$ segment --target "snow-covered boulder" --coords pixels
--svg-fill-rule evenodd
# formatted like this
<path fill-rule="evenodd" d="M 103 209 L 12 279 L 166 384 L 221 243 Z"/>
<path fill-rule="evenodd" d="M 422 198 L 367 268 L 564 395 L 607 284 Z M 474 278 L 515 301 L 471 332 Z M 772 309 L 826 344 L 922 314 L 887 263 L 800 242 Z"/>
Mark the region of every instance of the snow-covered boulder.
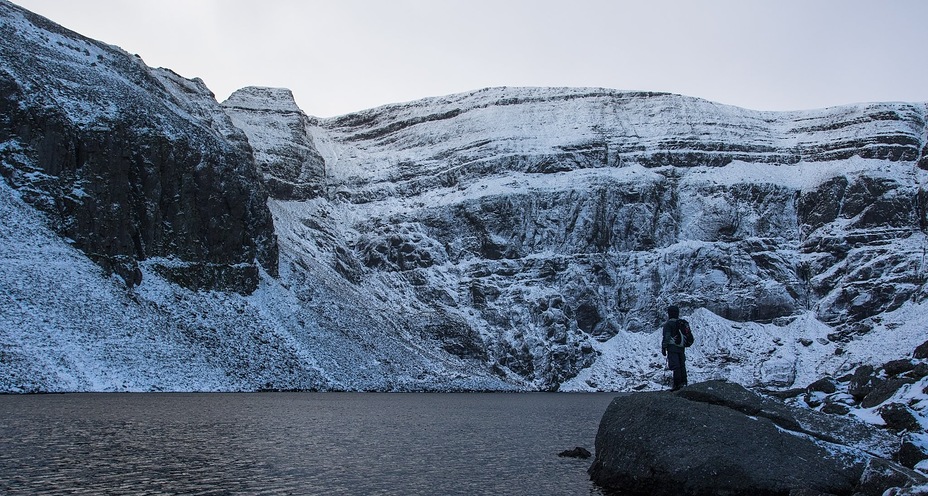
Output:
<path fill-rule="evenodd" d="M 924 471 L 928 471 L 928 399 L 928 359 L 920 357 L 925 346 L 924 342 L 917 347 L 911 358 L 891 360 L 880 366 L 863 365 L 856 368 L 854 372 L 835 379 L 829 378 L 820 379 L 803 390 L 797 388 L 787 401 L 792 405 L 864 421 L 880 428 L 894 437 L 899 448 L 894 450 L 894 459 L 910 468 L 920 467 Z M 825 383 L 830 387 L 819 387 Z"/>

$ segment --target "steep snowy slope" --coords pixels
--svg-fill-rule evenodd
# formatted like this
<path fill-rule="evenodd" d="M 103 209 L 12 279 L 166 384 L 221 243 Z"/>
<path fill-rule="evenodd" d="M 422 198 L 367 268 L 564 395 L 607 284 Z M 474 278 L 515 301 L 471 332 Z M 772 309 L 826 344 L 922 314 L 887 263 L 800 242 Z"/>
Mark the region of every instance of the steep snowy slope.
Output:
<path fill-rule="evenodd" d="M 185 79 L 167 69 L 153 69 L 120 49 L 90 40 L 0 0 L 0 220 L 0 309 L 0 391 L 342 389 L 359 390 L 506 389 L 514 386 L 406 331 L 391 320 L 392 306 L 374 304 L 323 265 L 311 272 L 288 272 L 288 278 L 276 278 L 278 249 L 265 188 L 249 143 L 201 81 Z M 313 260 L 302 260 L 302 267 L 315 268 Z"/>
<path fill-rule="evenodd" d="M 386 326 L 375 329 L 350 317 L 342 321 L 336 317 L 350 300 L 318 299 L 308 308 L 302 307 L 301 297 L 283 287 L 279 281 L 264 274 L 259 289 L 247 297 L 234 292 L 190 291 L 162 278 L 154 268 L 175 262 L 167 259 L 142 262 L 143 284 L 128 292 L 121 278 L 112 277 L 46 226 L 47 220 L 23 201 L 19 193 L 0 180 L 0 338 L 0 392 L 59 391 L 252 391 L 263 389 L 344 390 L 427 390 L 506 389 L 512 387 L 470 369 L 461 362 L 421 348 L 424 343 L 404 341 Z"/>

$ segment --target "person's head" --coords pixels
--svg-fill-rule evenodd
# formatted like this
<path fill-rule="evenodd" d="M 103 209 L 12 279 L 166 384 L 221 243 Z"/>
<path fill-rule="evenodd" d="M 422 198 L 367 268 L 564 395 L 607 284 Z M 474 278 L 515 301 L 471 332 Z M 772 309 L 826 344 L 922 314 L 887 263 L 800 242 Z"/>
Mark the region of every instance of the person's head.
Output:
<path fill-rule="evenodd" d="M 679 309 L 676 305 L 672 305 L 667 308 L 668 316 L 668 317 L 672 319 L 679 318 L 680 313 Z"/>

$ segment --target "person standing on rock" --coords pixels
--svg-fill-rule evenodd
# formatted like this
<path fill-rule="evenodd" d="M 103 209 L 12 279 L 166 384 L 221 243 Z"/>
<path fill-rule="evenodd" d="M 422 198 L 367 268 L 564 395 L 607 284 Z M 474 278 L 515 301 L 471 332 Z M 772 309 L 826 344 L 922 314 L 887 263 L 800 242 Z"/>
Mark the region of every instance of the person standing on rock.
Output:
<path fill-rule="evenodd" d="M 672 391 L 675 391 L 687 385 L 688 381 L 685 365 L 685 346 L 681 339 L 680 326 L 686 323 L 679 318 L 679 308 L 673 304 L 667 308 L 668 320 L 663 326 L 663 335 L 661 347 L 662 354 L 667 357 L 668 367 L 673 372 L 673 384 Z"/>

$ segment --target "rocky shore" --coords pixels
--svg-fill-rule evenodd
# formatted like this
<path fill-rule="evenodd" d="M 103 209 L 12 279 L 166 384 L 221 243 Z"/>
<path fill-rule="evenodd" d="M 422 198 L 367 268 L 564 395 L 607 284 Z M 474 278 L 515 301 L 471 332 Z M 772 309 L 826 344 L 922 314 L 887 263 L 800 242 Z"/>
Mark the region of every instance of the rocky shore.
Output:
<path fill-rule="evenodd" d="M 824 378 L 803 389 L 761 394 L 727 381 L 708 381 L 692 385 L 674 393 L 664 391 L 637 393 L 615 398 L 604 415 L 596 439 L 596 456 L 589 472 L 592 480 L 604 488 L 626 494 L 658 495 L 663 494 L 764 494 L 905 495 L 928 494 L 928 437 L 926 433 L 928 406 L 928 343 L 918 347 L 911 358 L 891 361 L 881 367 L 861 366 L 852 374 L 839 378 Z"/>

